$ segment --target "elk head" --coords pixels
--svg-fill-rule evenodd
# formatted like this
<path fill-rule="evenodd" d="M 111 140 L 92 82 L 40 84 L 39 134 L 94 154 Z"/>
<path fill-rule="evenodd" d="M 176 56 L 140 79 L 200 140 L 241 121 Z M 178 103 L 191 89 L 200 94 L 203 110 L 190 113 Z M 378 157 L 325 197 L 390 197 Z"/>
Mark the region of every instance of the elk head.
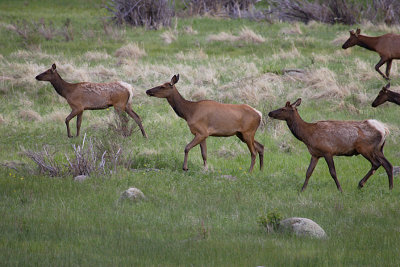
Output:
<path fill-rule="evenodd" d="M 361 31 L 360 29 L 357 29 L 355 33 L 352 29 L 350 32 L 350 36 L 349 38 L 342 46 L 343 49 L 346 49 L 353 46 L 358 44 L 359 40 L 358 41 L 358 37 Z"/>
<path fill-rule="evenodd" d="M 51 68 L 40 74 L 35 77 L 37 79 L 35 80 L 44 81 L 50 81 L 54 78 L 57 73 L 56 66 L 54 63 Z"/>
<path fill-rule="evenodd" d="M 175 85 L 179 80 L 179 74 L 173 76 L 170 82 L 167 82 L 161 85 L 150 89 L 146 91 L 146 94 L 149 96 L 154 96 L 160 98 L 166 98 L 170 96 L 173 92 L 175 89 L 176 91 Z"/>
<path fill-rule="evenodd" d="M 282 120 L 287 120 L 292 117 L 297 110 L 297 108 L 295 108 L 301 104 L 301 98 L 299 98 L 292 104 L 291 105 L 289 101 L 287 101 L 285 106 L 279 109 L 269 112 L 268 116 L 275 119 Z"/>
<path fill-rule="evenodd" d="M 381 89 L 378 95 L 375 99 L 372 104 L 372 107 L 376 107 L 380 105 L 389 100 L 388 90 L 390 87 L 390 83 L 389 83 Z"/>

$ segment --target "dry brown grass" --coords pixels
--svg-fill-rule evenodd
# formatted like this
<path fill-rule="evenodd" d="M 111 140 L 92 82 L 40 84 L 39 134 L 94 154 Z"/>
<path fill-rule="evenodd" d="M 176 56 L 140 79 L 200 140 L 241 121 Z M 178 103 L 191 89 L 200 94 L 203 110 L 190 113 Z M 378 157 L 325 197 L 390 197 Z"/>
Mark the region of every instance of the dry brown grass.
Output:
<path fill-rule="evenodd" d="M 2 114 L 0 114 L 0 124 L 2 124 L 6 123 L 6 119 L 4 118 Z"/>
<path fill-rule="evenodd" d="M 140 48 L 138 44 L 136 43 L 130 43 L 116 50 L 115 55 L 116 57 L 121 58 L 139 59 L 140 58 L 146 56 L 146 53 L 144 49 Z"/>
<path fill-rule="evenodd" d="M 176 31 L 172 30 L 168 30 L 164 32 L 160 35 L 160 36 L 166 44 L 170 44 L 175 41 L 177 40 L 178 33 Z"/>
<path fill-rule="evenodd" d="M 18 113 L 19 118 L 20 118 L 27 121 L 41 121 L 42 119 L 41 115 L 35 111 L 31 109 L 20 109 Z"/>
<path fill-rule="evenodd" d="M 343 33 L 342 31 L 341 33 L 336 36 L 331 42 L 332 45 L 337 46 L 342 46 L 345 42 L 350 36 L 348 32 Z"/>
<path fill-rule="evenodd" d="M 285 51 L 281 49 L 280 50 L 278 53 L 274 53 L 272 56 L 272 57 L 274 60 L 287 59 L 292 59 L 296 58 L 301 57 L 301 55 L 297 48 L 296 48 L 294 44 L 292 44 L 292 46 L 291 50 L 287 51 Z"/>
<path fill-rule="evenodd" d="M 263 43 L 266 41 L 265 40 L 261 35 L 257 34 L 253 31 L 247 27 L 243 27 L 240 32 L 238 36 L 234 35 L 230 34 L 232 33 L 221 32 L 217 34 L 210 35 L 207 37 L 207 41 L 211 42 L 212 41 L 228 41 L 230 42 L 243 41 L 247 43 Z"/>
<path fill-rule="evenodd" d="M 371 30 L 372 31 L 381 31 L 387 33 L 393 33 L 400 34 L 400 25 L 396 24 L 390 25 L 383 23 L 374 24 L 369 21 L 364 21 L 362 24 L 361 28 L 362 34 L 364 34 L 363 31 L 367 31 Z"/>
<path fill-rule="evenodd" d="M 281 34 L 286 35 L 301 35 L 302 33 L 302 29 L 301 31 L 300 24 L 298 23 L 294 23 L 296 24 L 293 24 L 289 27 L 282 28 L 280 31 Z"/>
<path fill-rule="evenodd" d="M 105 51 L 87 51 L 83 56 L 83 58 L 87 60 L 92 61 L 106 60 L 110 58 L 110 55 Z"/>
<path fill-rule="evenodd" d="M 194 61 L 195 60 L 204 60 L 208 59 L 208 56 L 201 48 L 197 50 L 192 50 L 186 53 L 184 53 L 181 51 L 175 55 L 176 58 L 180 60 Z"/>

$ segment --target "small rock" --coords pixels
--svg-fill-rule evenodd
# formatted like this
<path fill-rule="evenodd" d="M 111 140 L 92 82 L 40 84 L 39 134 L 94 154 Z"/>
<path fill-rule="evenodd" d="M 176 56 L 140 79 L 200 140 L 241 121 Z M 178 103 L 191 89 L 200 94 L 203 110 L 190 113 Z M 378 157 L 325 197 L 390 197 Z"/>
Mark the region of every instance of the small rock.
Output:
<path fill-rule="evenodd" d="M 285 232 L 291 232 L 299 236 L 308 236 L 321 239 L 322 238 L 326 238 L 327 236 L 325 232 L 318 224 L 311 220 L 306 218 L 292 217 L 293 218 L 288 218 L 281 221 L 280 220 L 279 229 Z"/>
<path fill-rule="evenodd" d="M 74 181 L 77 182 L 82 182 L 90 177 L 86 176 L 87 175 L 79 175 L 75 177 L 74 176 Z"/>
<path fill-rule="evenodd" d="M 400 166 L 393 166 L 393 175 L 395 176 L 400 174 Z"/>
<path fill-rule="evenodd" d="M 136 188 L 132 187 L 122 193 L 120 197 L 120 200 L 130 199 L 131 200 L 136 200 L 145 199 L 145 197 L 142 191 Z"/>

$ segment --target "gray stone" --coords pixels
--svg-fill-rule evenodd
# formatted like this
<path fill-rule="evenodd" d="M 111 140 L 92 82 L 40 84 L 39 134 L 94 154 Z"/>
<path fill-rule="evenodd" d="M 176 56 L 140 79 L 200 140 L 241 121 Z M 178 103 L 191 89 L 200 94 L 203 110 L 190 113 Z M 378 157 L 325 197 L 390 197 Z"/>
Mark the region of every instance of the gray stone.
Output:
<path fill-rule="evenodd" d="M 130 200 L 138 200 L 145 199 L 145 196 L 142 191 L 136 188 L 132 187 L 128 189 L 121 194 L 120 199 L 121 200 L 129 199 Z"/>
<path fill-rule="evenodd" d="M 74 181 L 77 182 L 82 182 L 90 177 L 86 176 L 87 175 L 79 175 L 75 177 L 74 176 Z"/>
<path fill-rule="evenodd" d="M 292 217 L 293 218 L 288 218 L 281 221 L 280 222 L 279 229 L 285 232 L 290 232 L 295 234 L 299 236 L 307 236 L 315 238 L 326 238 L 327 236 L 325 232 L 318 224 L 311 220 L 306 218 Z"/>

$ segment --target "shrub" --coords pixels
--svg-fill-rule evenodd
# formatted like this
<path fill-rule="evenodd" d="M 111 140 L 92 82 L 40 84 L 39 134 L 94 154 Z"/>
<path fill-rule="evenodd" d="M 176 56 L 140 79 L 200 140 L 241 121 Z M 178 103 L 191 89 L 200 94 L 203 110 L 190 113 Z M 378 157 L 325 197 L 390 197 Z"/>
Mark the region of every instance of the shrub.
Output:
<path fill-rule="evenodd" d="M 272 11 L 278 19 L 286 21 L 301 21 L 305 23 L 312 21 L 317 21 L 330 24 L 341 23 L 349 25 L 360 23 L 362 18 L 366 18 L 372 22 L 377 23 L 383 22 L 389 24 L 399 24 L 400 20 L 399 16 L 400 12 L 400 2 L 396 0 L 370 0 L 364 4 L 356 1 L 346 0 L 319 0 L 315 1 L 311 0 L 267 0 L 268 4 L 272 7 Z"/>
<path fill-rule="evenodd" d="M 265 216 L 263 215 L 259 217 L 257 221 L 259 225 L 263 227 L 264 228 L 266 228 L 267 232 L 272 232 L 278 230 L 280 223 L 280 222 L 282 219 L 282 215 L 277 211 L 271 211 Z"/>
<path fill-rule="evenodd" d="M 112 0 L 109 5 L 105 5 L 107 10 L 112 13 L 112 18 L 116 23 L 120 25 L 126 23 L 133 26 L 143 26 L 149 28 L 157 29 L 162 26 L 170 26 L 171 22 L 171 19 L 174 15 L 174 11 L 171 4 L 169 0 Z"/>
<path fill-rule="evenodd" d="M 182 0 L 187 10 L 189 15 L 203 15 L 208 14 L 242 18 L 243 17 L 258 17 L 262 16 L 262 12 L 258 12 L 254 9 L 254 5 L 258 0 L 244 0 L 240 1 L 232 0 Z M 253 14 L 249 14 L 250 11 Z"/>

